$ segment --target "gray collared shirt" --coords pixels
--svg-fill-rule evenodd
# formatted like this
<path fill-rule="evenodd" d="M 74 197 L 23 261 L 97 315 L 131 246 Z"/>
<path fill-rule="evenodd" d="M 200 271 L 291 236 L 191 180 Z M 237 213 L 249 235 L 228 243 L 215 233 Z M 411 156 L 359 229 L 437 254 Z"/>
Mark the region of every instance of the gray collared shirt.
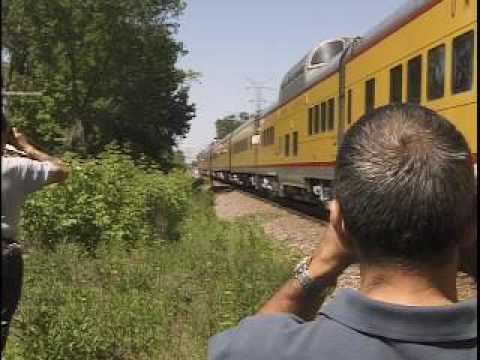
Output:
<path fill-rule="evenodd" d="M 50 167 L 49 162 L 42 162 L 20 157 L 6 157 L 2 155 L 1 160 L 1 234 L 3 238 L 15 239 L 17 231 L 17 225 L 19 221 L 20 212 L 28 194 L 36 191 L 45 186 L 48 182 Z"/>
<path fill-rule="evenodd" d="M 211 339 L 209 345 L 209 360 L 380 360 L 410 359 L 415 360 L 472 360 L 477 358 L 477 303 L 474 299 L 447 306 L 422 307 L 402 306 L 371 300 L 355 290 L 349 289 L 337 290 L 335 298 L 322 308 L 317 319 L 308 323 L 291 314 L 259 315 L 246 318 L 235 328 L 219 334 Z"/>

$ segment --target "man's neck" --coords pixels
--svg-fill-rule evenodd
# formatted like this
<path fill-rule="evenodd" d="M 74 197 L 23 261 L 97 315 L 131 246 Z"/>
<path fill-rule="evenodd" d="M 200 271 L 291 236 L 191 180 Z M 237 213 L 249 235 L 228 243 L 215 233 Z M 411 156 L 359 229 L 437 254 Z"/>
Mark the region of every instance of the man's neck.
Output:
<path fill-rule="evenodd" d="M 408 306 L 438 306 L 445 305 L 457 302 L 456 275 L 456 262 L 439 267 L 431 268 L 415 271 L 393 266 L 382 266 L 360 265 L 361 273 L 361 285 L 360 290 L 363 294 L 372 299 L 384 302 Z"/>

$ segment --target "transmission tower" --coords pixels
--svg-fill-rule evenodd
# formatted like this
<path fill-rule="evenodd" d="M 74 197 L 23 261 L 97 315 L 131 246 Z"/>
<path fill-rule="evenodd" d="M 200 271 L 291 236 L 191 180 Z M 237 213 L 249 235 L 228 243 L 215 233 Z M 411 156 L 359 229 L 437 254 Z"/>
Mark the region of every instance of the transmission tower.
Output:
<path fill-rule="evenodd" d="M 253 98 L 248 101 L 255 104 L 256 117 L 258 117 L 261 114 L 263 107 L 267 102 L 264 96 L 264 91 L 270 91 L 275 90 L 271 87 L 266 86 L 264 82 L 257 81 L 247 78 L 247 82 L 250 84 L 245 89 L 253 91 Z"/>

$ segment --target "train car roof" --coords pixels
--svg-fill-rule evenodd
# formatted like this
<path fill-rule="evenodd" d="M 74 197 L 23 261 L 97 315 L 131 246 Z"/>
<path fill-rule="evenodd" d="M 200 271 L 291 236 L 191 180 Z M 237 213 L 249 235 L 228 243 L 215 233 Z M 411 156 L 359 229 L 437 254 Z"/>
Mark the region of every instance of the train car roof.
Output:
<path fill-rule="evenodd" d="M 246 121 L 241 125 L 235 129 L 229 134 L 232 138 L 234 136 L 246 128 L 247 128 L 253 124 L 257 118 L 258 117 L 252 117 Z"/>
<path fill-rule="evenodd" d="M 428 10 L 435 5 L 438 4 L 445 0 L 409 0 L 402 5 L 391 15 L 365 33 L 358 45 L 354 48 L 352 52 L 348 54 L 346 60 L 347 62 L 373 46 L 377 43 L 396 31 L 414 18 L 417 14 L 419 15 Z"/>

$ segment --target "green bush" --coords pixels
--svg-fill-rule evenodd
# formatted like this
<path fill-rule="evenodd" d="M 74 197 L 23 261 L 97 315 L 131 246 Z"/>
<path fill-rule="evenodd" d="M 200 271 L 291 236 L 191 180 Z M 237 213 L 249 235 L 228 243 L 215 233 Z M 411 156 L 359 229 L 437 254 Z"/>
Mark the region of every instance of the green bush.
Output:
<path fill-rule="evenodd" d="M 52 248 L 61 243 L 75 242 L 85 245 L 91 251 L 101 242 L 114 242 L 130 244 L 158 239 L 165 240 L 178 238 L 178 225 L 186 214 L 192 193 L 191 179 L 183 172 L 177 171 L 167 175 L 151 165 L 136 164 L 129 155 L 121 152 L 115 146 L 111 146 L 96 159 L 84 160 L 68 154 L 65 159 L 71 170 L 71 175 L 65 184 L 52 186 L 53 188 L 33 194 L 24 207 L 24 214 L 22 226 L 24 239 Z"/>

